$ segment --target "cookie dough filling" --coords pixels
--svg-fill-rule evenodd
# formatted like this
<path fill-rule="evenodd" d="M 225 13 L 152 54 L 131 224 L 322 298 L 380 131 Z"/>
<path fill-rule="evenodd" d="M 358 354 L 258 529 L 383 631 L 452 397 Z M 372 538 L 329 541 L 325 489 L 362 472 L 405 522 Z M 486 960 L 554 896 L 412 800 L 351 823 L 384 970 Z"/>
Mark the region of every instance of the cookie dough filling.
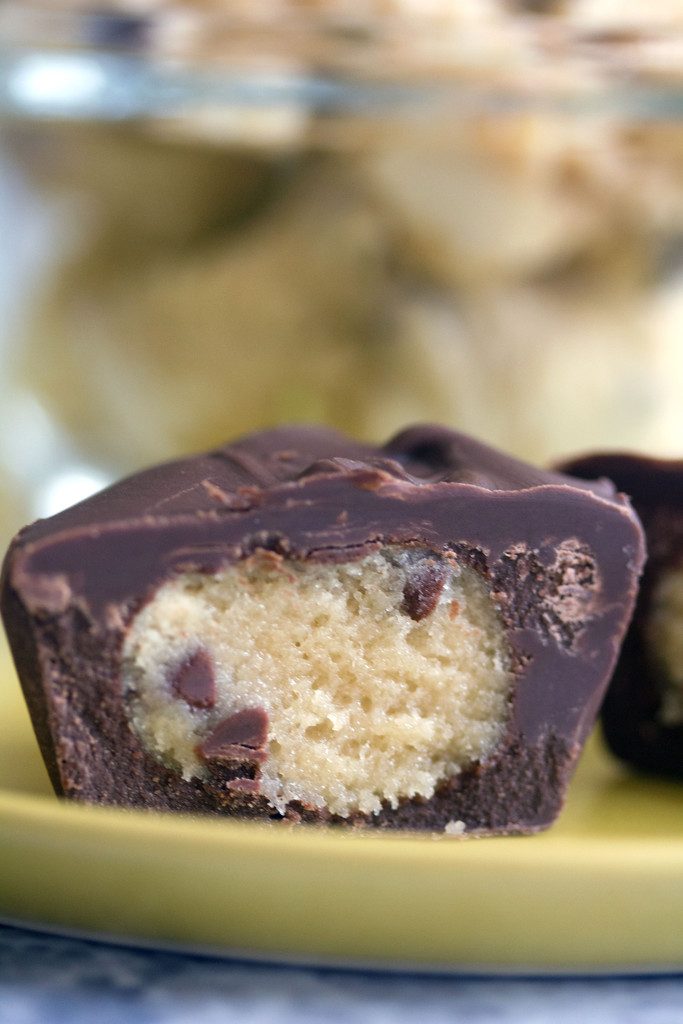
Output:
<path fill-rule="evenodd" d="M 667 726 L 683 725 L 683 566 L 662 573 L 653 590 L 650 613 L 646 630 L 651 659 L 659 668 L 663 676 L 659 716 L 662 723 Z"/>
<path fill-rule="evenodd" d="M 423 549 L 390 546 L 359 560 L 341 564 L 303 563 L 263 553 L 213 575 L 184 574 L 161 587 L 132 623 L 124 647 L 124 678 L 132 724 L 148 752 L 189 779 L 206 778 L 215 759 L 251 760 L 257 765 L 253 779 L 236 779 L 248 791 L 258 791 L 281 813 L 294 801 L 344 816 L 379 813 L 384 803 L 396 807 L 401 798 L 431 797 L 440 781 L 492 752 L 500 740 L 508 717 L 511 684 L 510 655 L 498 610 L 479 574 L 454 559 Z"/>

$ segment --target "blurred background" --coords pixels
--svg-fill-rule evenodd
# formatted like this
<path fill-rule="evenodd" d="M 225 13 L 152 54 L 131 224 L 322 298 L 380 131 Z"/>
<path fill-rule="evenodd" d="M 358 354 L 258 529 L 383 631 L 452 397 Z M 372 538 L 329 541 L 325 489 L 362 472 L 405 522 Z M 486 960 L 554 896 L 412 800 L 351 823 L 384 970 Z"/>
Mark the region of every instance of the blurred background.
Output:
<path fill-rule="evenodd" d="M 38 4 L 0 1 L 0 541 L 29 519 L 52 513 L 142 464 L 220 443 L 236 434 L 284 421 L 322 421 L 366 439 L 381 440 L 411 420 L 442 420 L 541 464 L 574 452 L 609 447 L 683 456 L 683 0 L 214 0 L 76 0 Z"/>

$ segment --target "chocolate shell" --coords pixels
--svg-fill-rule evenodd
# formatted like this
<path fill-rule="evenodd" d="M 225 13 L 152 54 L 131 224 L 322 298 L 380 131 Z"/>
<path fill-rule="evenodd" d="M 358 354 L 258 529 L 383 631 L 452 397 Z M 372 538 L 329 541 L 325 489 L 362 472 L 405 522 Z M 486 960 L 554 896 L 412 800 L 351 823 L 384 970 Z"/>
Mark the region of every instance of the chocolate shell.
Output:
<path fill-rule="evenodd" d="M 550 824 L 560 810 L 573 769 L 603 699 L 634 605 L 645 552 L 641 527 L 628 501 L 609 482 L 590 483 L 533 468 L 444 427 L 416 426 L 376 449 L 319 428 L 283 428 L 252 435 L 210 452 L 144 470 L 62 513 L 21 530 L 6 556 L 2 579 L 2 613 L 40 746 L 57 794 L 84 801 L 159 809 L 364 826 L 443 830 L 448 826 L 479 834 L 533 832 Z M 256 711 L 248 721 L 236 718 L 224 726 L 229 741 L 208 737 L 206 750 L 229 751 L 204 778 L 187 778 L 146 748 L 132 726 L 122 674 L 122 650 L 133 621 L 164 584 L 183 573 L 214 574 L 263 553 L 286 564 L 329 565 L 358 561 L 373 552 L 397 548 L 427 553 L 404 593 L 402 612 L 417 621 L 429 615 L 439 598 L 444 558 L 475 571 L 495 606 L 510 653 L 510 702 L 500 740 L 492 751 L 439 782 L 431 796 L 406 796 L 372 813 L 331 814 L 327 808 L 294 801 L 279 810 L 260 792 L 259 773 L 267 752 L 267 717 Z M 173 686 L 204 708 L 212 702 L 213 684 L 201 659 L 181 666 Z"/>
<path fill-rule="evenodd" d="M 625 639 L 620 657 L 602 709 L 601 720 L 607 744 L 620 759 L 646 771 L 683 779 L 683 689 L 679 692 L 678 704 L 682 707 L 677 716 L 665 714 L 666 697 L 671 681 L 652 637 L 650 627 L 660 582 L 667 573 L 683 569 L 683 461 L 658 459 L 628 453 L 605 453 L 585 456 L 566 463 L 567 471 L 588 479 L 609 478 L 622 491 L 629 495 L 644 527 L 647 543 L 648 557 L 632 623 Z"/>

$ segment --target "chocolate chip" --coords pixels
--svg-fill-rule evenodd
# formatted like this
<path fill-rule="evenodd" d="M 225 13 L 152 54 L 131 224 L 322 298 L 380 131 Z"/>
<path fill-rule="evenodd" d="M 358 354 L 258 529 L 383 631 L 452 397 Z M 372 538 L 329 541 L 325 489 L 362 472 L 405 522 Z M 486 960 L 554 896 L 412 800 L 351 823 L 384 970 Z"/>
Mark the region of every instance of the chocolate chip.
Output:
<path fill-rule="evenodd" d="M 200 650 L 180 664 L 174 673 L 171 683 L 174 692 L 193 708 L 210 708 L 215 705 L 216 697 L 216 686 L 213 662 L 209 654 L 204 650 Z"/>
<path fill-rule="evenodd" d="M 430 558 L 426 558 L 410 569 L 408 577 L 404 586 L 401 611 L 410 616 L 414 621 L 421 621 L 433 612 L 437 605 L 450 571 L 447 563 Z"/>
<path fill-rule="evenodd" d="M 226 788 L 231 791 L 236 792 L 256 795 L 260 793 L 260 784 L 258 780 L 245 778 L 236 778 L 231 780 L 226 784 Z"/>
<path fill-rule="evenodd" d="M 206 759 L 246 760 L 259 761 L 265 760 L 267 755 L 264 749 L 268 735 L 268 715 L 263 707 L 247 708 L 237 712 L 220 722 L 198 748 L 200 755 Z"/>
<path fill-rule="evenodd" d="M 197 748 L 199 754 L 206 760 L 241 763 L 247 762 L 262 763 L 267 760 L 268 754 L 266 748 L 258 748 L 236 744 L 218 744 L 214 746 L 212 742 L 213 735 Z"/>

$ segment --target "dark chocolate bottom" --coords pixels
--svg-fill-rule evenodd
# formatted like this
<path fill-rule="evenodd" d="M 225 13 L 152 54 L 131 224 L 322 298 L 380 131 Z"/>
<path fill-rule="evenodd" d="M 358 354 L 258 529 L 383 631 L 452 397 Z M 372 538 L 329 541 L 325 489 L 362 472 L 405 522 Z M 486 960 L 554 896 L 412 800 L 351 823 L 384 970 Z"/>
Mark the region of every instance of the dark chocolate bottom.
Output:
<path fill-rule="evenodd" d="M 343 817 L 296 802 L 289 804 L 283 816 L 262 795 L 232 790 L 227 778 L 220 783 L 200 780 L 185 781 L 177 773 L 165 768 L 146 756 L 140 767 L 145 787 L 129 785 L 124 791 L 107 793 L 105 799 L 100 789 L 92 797 L 92 802 L 106 802 L 155 810 L 224 815 L 250 820 L 286 820 L 296 823 L 325 824 L 348 828 L 427 830 L 442 832 L 449 823 L 462 822 L 465 831 L 479 834 L 532 833 L 548 826 L 561 810 L 564 792 L 578 755 L 578 749 L 569 750 L 562 739 L 551 737 L 528 749 L 512 744 L 484 763 L 477 763 L 441 783 L 431 799 L 418 798 L 401 800 L 395 809 L 387 805 L 377 814 L 353 814 Z M 235 773 L 242 780 L 250 771 L 242 765 Z M 83 791 L 77 791 L 79 799 L 89 799 Z"/>
<path fill-rule="evenodd" d="M 528 749 L 513 743 L 484 763 L 477 763 L 440 784 L 431 799 L 405 799 L 395 808 L 385 805 L 379 814 L 367 815 L 357 814 L 344 818 L 296 803 L 289 805 L 285 817 L 298 821 L 329 824 L 357 828 L 443 831 L 449 823 L 462 822 L 465 831 L 482 835 L 508 833 L 532 833 L 550 825 L 561 809 L 564 792 L 579 750 L 569 751 L 564 740 L 551 737 Z M 230 813 L 247 817 L 276 819 L 282 817 L 261 797 L 246 797 L 228 797 Z M 225 796 L 206 787 L 205 792 L 214 798 L 221 809 Z"/>
<path fill-rule="evenodd" d="M 37 736 L 57 794 L 84 802 L 195 814 L 228 815 L 246 819 L 279 820 L 283 818 L 262 795 L 231 790 L 228 778 L 188 781 L 147 754 L 130 728 L 119 683 L 120 635 L 115 631 L 103 638 L 74 612 L 43 624 L 40 650 L 52 652 L 46 678 L 50 680 L 49 702 L 33 686 L 24 687 Z M 532 833 L 550 825 L 561 809 L 564 793 L 579 752 L 579 746 L 568 747 L 566 740 L 550 735 L 533 746 L 525 746 L 516 741 L 506 744 L 484 763 L 476 763 L 440 785 L 431 799 L 405 799 L 395 808 L 386 806 L 378 814 L 341 817 L 296 803 L 290 804 L 284 817 L 295 822 L 320 823 L 357 828 L 443 831 L 450 822 L 464 822 L 465 830 L 480 833 Z M 253 766 L 239 765 L 232 774 L 241 779 L 253 774 Z M 15 615 L 26 614 L 18 600 Z M 29 678 L 41 678 L 36 671 Z"/>

